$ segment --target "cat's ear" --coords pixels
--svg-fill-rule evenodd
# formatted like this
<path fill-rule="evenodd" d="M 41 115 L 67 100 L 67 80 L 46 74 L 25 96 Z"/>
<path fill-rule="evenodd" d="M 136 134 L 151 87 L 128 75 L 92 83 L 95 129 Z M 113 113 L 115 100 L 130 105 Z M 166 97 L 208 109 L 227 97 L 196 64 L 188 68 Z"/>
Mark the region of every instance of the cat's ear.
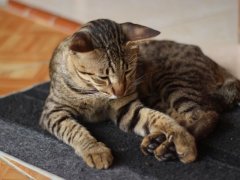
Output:
<path fill-rule="evenodd" d="M 133 41 L 145 39 L 149 38 L 154 37 L 160 34 L 160 32 L 158 31 L 145 26 L 140 25 L 131 23 L 130 22 L 126 22 L 121 24 L 120 25 L 124 34 L 125 34 L 127 42 L 128 41 Z"/>
<path fill-rule="evenodd" d="M 87 33 L 83 32 L 79 31 L 81 32 L 78 32 L 74 34 L 73 33 L 73 37 L 69 48 L 73 51 L 80 52 L 85 53 L 83 52 L 88 52 L 94 50 L 94 47 L 92 43 L 91 39 Z"/>

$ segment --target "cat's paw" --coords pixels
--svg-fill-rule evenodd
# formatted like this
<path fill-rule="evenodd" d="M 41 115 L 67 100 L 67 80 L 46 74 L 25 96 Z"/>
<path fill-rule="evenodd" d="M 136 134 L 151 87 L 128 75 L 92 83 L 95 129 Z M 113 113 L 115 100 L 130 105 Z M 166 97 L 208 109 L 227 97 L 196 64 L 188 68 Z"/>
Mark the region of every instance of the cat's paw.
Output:
<path fill-rule="evenodd" d="M 100 142 L 96 142 L 96 145 L 95 145 L 87 150 L 81 153 L 81 155 L 83 159 L 86 163 L 89 166 L 93 168 L 100 169 L 108 169 L 112 163 L 113 161 L 113 157 L 110 149 L 104 145 L 104 144 Z"/>
<path fill-rule="evenodd" d="M 176 150 L 176 151 L 181 162 L 185 163 L 189 163 L 195 161 L 197 157 L 197 149 L 195 139 L 187 130 L 181 128 L 181 129 L 177 128 L 179 129 L 175 129 L 177 130 L 168 136 L 172 136 L 172 142 L 174 143 Z"/>
<path fill-rule="evenodd" d="M 160 161 L 172 160 L 177 158 L 178 157 L 182 163 L 189 163 L 195 160 L 197 156 L 197 152 L 194 138 L 188 133 L 186 132 L 177 133 L 177 132 L 167 137 L 162 133 L 156 133 L 145 136 L 141 144 L 141 149 L 144 154 L 152 154 Z"/>
<path fill-rule="evenodd" d="M 162 161 L 173 160 L 177 159 L 177 156 L 174 145 L 172 142 L 168 142 L 165 135 L 163 134 L 152 134 L 145 137 L 142 142 L 141 147 L 142 152 L 146 155 L 149 154 L 149 155 L 153 155 L 155 156 L 157 160 Z"/>

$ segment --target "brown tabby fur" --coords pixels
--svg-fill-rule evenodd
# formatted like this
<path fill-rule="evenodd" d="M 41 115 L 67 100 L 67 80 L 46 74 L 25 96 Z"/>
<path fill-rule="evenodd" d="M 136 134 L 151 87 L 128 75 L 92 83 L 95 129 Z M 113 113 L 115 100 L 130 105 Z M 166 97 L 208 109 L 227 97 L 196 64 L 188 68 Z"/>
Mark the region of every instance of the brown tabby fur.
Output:
<path fill-rule="evenodd" d="M 64 40 L 54 52 L 50 66 L 51 86 L 49 95 L 46 101 L 40 121 L 41 126 L 61 140 L 73 147 L 76 153 L 80 155 L 89 166 L 101 169 L 106 169 L 112 164 L 113 158 L 110 149 L 93 137 L 87 129 L 80 124 L 81 119 L 90 122 L 97 122 L 110 119 L 121 129 L 127 132 L 132 131 L 144 137 L 141 146 L 142 153 L 147 154 L 147 149 L 152 139 L 164 134 L 166 138 L 154 149 L 153 153 L 157 159 L 162 160 L 168 159 L 164 156 L 173 146 L 181 162 L 186 163 L 194 161 L 197 156 L 195 140 L 207 136 L 213 129 L 218 119 L 219 113 L 236 104 L 240 99 L 240 82 L 234 77 L 206 56 L 202 52 L 197 46 L 182 44 L 170 41 L 138 41 L 155 36 L 160 33 L 144 26 L 128 23 L 118 24 L 109 20 L 103 19 L 90 22 L 73 35 Z"/>

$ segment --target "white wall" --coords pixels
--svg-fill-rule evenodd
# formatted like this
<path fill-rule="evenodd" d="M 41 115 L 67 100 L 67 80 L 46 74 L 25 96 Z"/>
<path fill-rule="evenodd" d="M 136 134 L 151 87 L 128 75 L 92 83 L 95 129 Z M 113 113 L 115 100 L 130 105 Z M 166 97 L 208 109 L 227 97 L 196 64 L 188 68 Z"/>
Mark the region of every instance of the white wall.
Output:
<path fill-rule="evenodd" d="M 191 43 L 196 43 L 201 45 L 221 43 L 237 43 L 237 0 L 180 0 L 150 0 L 146 1 L 134 0 L 123 0 L 119 1 L 115 0 L 55 0 L 19 0 L 21 1 L 44 9 L 69 18 L 81 22 L 86 22 L 94 19 L 103 18 L 109 18 L 119 22 L 129 21 L 146 25 L 152 27 L 161 31 L 162 33 L 159 38 L 168 38 Z"/>
<path fill-rule="evenodd" d="M 227 68 L 240 77 L 240 59 L 239 55 L 240 50 L 237 46 L 238 38 L 238 0 L 144 0 L 64 0 L 18 0 L 35 6 L 80 22 L 86 22 L 94 19 L 103 18 L 108 18 L 120 22 L 124 22 L 129 21 L 145 25 L 156 29 L 162 32 L 158 39 L 170 39 L 181 42 L 196 44 L 203 48 L 203 49 L 208 55 Z"/>
<path fill-rule="evenodd" d="M 0 0 L 0 6 L 5 6 L 7 2 L 7 0 Z"/>

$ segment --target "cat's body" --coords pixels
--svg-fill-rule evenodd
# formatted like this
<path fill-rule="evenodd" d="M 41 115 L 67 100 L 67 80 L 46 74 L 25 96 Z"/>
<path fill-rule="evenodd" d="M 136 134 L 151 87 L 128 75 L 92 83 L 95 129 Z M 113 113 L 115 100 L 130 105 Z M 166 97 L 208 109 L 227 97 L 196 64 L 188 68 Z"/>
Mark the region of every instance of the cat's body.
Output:
<path fill-rule="evenodd" d="M 153 148 L 153 153 L 157 159 L 162 160 L 169 159 L 169 149 L 174 146 L 181 161 L 185 163 L 195 160 L 197 153 L 194 137 L 198 138 L 205 137 L 215 126 L 219 113 L 226 107 L 233 105 L 240 100 L 240 82 L 203 54 L 199 48 L 195 46 L 181 44 L 170 41 L 148 41 L 144 43 L 130 43 L 133 41 L 158 35 L 155 31 L 142 26 L 127 23 L 120 25 L 108 20 L 99 20 L 88 23 L 79 33 L 64 40 L 55 51 L 50 65 L 51 87 L 40 122 L 41 126 L 57 137 L 73 147 L 89 166 L 100 169 L 110 167 L 113 158 L 110 151 L 103 143 L 99 142 L 80 124 L 81 120 L 92 122 L 97 122 L 110 119 L 124 131 L 132 131 L 144 137 L 141 147 L 142 151 L 146 154 L 151 144 L 152 140 L 164 134 L 158 146 Z"/>
<path fill-rule="evenodd" d="M 187 128 L 197 138 L 201 138 L 208 135 L 208 134 L 213 128 L 216 122 L 219 113 L 231 107 L 238 101 L 240 100 L 239 94 L 240 86 L 240 82 L 204 54 L 198 46 L 183 44 L 171 41 L 150 41 L 140 45 L 139 58 L 138 62 L 139 76 L 143 76 L 141 84 L 139 84 L 138 89 L 139 97 L 144 104 L 149 107 L 158 110 L 171 116 L 181 125 Z M 223 88 L 226 88 L 223 94 L 220 93 Z M 203 128 L 201 133 L 201 126 L 207 126 L 207 128 Z"/>

